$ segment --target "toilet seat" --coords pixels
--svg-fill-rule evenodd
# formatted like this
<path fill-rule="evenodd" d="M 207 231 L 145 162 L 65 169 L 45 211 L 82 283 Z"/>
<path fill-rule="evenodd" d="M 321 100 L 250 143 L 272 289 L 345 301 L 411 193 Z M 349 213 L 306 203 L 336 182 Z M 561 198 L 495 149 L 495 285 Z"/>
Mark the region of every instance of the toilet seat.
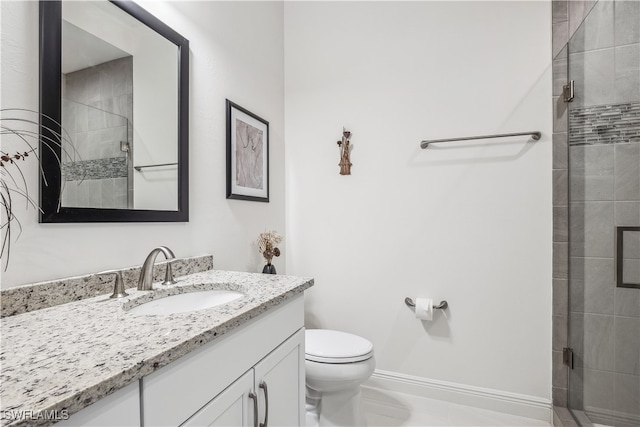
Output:
<path fill-rule="evenodd" d="M 305 331 L 305 359 L 309 361 L 330 364 L 339 364 L 359 362 L 370 359 L 373 355 L 373 344 L 369 341 L 359 336 L 339 331 L 319 329 L 311 329 Z"/>

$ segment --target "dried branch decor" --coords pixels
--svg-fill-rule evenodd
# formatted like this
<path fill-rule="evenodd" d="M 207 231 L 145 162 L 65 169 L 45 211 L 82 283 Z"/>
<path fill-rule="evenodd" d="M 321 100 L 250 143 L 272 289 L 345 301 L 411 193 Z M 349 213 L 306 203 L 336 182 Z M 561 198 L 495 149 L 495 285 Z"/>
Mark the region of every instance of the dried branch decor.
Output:
<path fill-rule="evenodd" d="M 18 226 L 18 233 L 17 239 L 22 231 L 22 225 L 14 210 L 16 198 L 23 199 L 27 206 L 42 212 L 38 203 L 31 194 L 28 187 L 27 180 L 21 168 L 25 161 L 36 161 L 43 179 L 43 185 L 49 185 L 40 164 L 40 150 L 49 150 L 53 152 L 61 168 L 62 166 L 62 157 L 72 159 L 66 149 L 71 150 L 76 153 L 68 135 L 57 122 L 35 111 L 26 109 L 0 109 L 0 132 L 2 144 L 0 151 L 0 203 L 2 207 L 0 223 L 0 229 L 3 233 L 0 256 L 4 261 L 4 270 L 8 267 L 12 235 L 12 225 Z M 53 147 L 60 147 L 61 156 L 57 155 Z M 65 181 L 61 180 L 60 195 Z M 52 123 L 50 127 L 40 122 Z M 47 132 L 41 135 L 40 130 Z M 61 203 L 58 199 L 58 210 Z"/>
<path fill-rule="evenodd" d="M 280 256 L 281 252 L 276 246 L 282 241 L 282 237 L 274 230 L 261 233 L 257 241 L 259 253 L 264 257 L 266 264 L 271 264 L 272 258 Z"/>

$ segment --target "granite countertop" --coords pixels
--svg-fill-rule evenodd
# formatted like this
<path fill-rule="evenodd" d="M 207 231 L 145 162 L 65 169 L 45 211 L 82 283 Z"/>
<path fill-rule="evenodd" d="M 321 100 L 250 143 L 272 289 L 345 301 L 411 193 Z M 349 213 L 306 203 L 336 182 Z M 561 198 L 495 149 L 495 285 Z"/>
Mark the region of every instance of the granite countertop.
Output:
<path fill-rule="evenodd" d="M 271 308 L 302 292 L 313 285 L 313 279 L 279 275 L 270 275 L 211 270 L 177 278 L 178 284 L 170 286 L 154 285 L 154 291 L 142 291 L 127 289 L 129 296 L 121 299 L 110 299 L 108 294 L 0 319 L 0 364 L 0 400 L 2 407 L 1 425 L 49 424 L 46 419 L 13 420 L 9 415 L 27 411 L 34 416 L 45 411 L 67 411 L 72 414 L 115 391 L 172 362 L 200 346 L 230 331 Z M 227 289 L 244 292 L 246 296 L 226 304 L 208 309 L 168 315 L 135 315 L 126 310 L 149 300 L 178 293 L 210 289 Z"/>

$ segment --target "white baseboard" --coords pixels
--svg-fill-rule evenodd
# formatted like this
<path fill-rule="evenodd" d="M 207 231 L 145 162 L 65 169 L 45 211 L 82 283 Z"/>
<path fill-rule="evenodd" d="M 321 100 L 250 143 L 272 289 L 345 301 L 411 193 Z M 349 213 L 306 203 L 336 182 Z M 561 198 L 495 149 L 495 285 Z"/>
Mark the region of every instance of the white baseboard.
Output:
<path fill-rule="evenodd" d="M 404 393 L 427 398 L 441 400 L 452 403 L 470 406 L 530 418 L 552 422 L 552 400 L 532 396 L 473 386 L 419 377 L 388 371 L 376 370 L 369 379 L 362 385 L 379 389 Z"/>

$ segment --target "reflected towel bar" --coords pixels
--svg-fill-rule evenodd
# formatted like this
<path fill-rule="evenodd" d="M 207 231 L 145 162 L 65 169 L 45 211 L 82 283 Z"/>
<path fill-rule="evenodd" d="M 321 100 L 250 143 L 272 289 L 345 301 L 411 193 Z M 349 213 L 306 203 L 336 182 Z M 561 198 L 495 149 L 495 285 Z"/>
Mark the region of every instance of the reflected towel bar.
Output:
<path fill-rule="evenodd" d="M 438 305 L 433 305 L 433 309 L 440 309 L 444 310 L 448 308 L 448 304 L 446 300 L 442 300 Z M 405 300 L 405 304 L 409 307 L 413 308 L 415 307 L 415 303 L 410 297 L 406 297 Z"/>
<path fill-rule="evenodd" d="M 144 168 L 149 168 L 165 166 L 178 165 L 178 163 L 163 163 L 165 164 L 146 165 L 138 166 L 134 166 L 134 169 L 139 172 Z"/>
<path fill-rule="evenodd" d="M 460 141 L 482 139 L 501 138 L 505 137 L 522 136 L 529 135 L 535 142 L 541 138 L 541 132 L 537 131 L 533 131 L 531 132 L 512 133 L 504 134 L 499 134 L 479 136 L 454 138 L 444 139 L 428 140 L 424 140 L 419 144 L 422 149 L 428 148 L 429 144 L 456 141 Z"/>

